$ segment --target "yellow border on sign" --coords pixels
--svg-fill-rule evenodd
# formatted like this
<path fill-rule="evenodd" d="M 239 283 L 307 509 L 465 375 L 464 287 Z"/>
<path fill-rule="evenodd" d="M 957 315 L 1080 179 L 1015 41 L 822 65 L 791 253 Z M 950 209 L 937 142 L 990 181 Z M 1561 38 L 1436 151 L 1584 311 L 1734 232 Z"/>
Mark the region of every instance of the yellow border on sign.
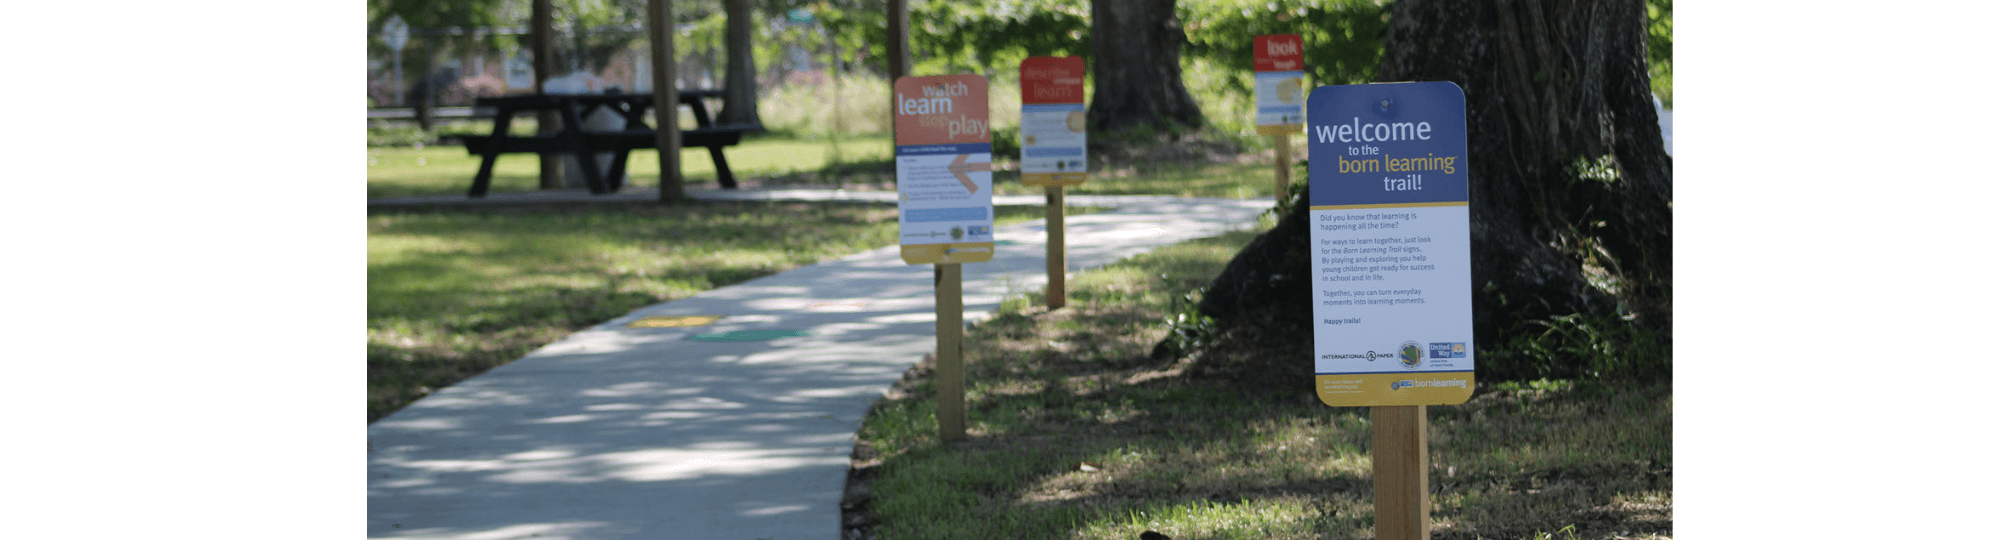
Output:
<path fill-rule="evenodd" d="M 1474 374 L 1470 372 L 1424 372 L 1412 371 L 1403 373 L 1386 373 L 1315 375 L 1315 391 L 1324 404 L 1339 407 L 1362 406 L 1457 405 L 1469 400 L 1474 388 Z M 1402 381 L 1422 382 L 1425 386 L 1392 388 L 1392 384 Z M 1436 381 L 1463 385 L 1459 386 L 1436 385 Z"/>
<path fill-rule="evenodd" d="M 1363 209 L 1394 208 L 1425 207 L 1441 207 L 1468 206 L 1468 201 L 1447 201 L 1443 202 L 1426 202 L 1404 203 L 1347 205 L 1335 205 L 1311 206 L 1309 210 L 1340 210 Z"/>
<path fill-rule="evenodd" d="M 1303 133 L 1304 129 L 1304 124 L 1283 124 L 1279 125 L 1260 125 L 1256 126 L 1256 133 L 1260 135 L 1275 135 L 1298 134 Z"/>
<path fill-rule="evenodd" d="M 952 243 L 901 245 L 901 255 L 907 264 L 946 264 L 980 262 L 989 262 L 993 257 L 996 242 L 980 242 L 976 243 Z"/>

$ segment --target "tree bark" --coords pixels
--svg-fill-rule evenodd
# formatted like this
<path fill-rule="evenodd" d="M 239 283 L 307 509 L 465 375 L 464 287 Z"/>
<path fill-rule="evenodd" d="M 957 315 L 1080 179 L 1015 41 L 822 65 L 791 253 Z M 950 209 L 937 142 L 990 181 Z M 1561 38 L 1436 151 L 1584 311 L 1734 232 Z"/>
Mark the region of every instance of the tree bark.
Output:
<path fill-rule="evenodd" d="M 761 123 L 757 110 L 757 88 L 752 39 L 753 32 L 750 0 L 725 0 L 727 61 L 723 93 L 725 102 L 715 122 L 725 124 Z"/>
<path fill-rule="evenodd" d="M 1483 350 L 1505 343 L 1522 323 L 1560 315 L 1628 316 L 1634 325 L 1671 335 L 1672 161 L 1665 151 L 1648 84 L 1644 6 L 1641 1 L 1513 0 L 1458 2 L 1399 0 L 1396 5 L 1379 77 L 1380 81 L 1451 81 L 1463 88 L 1467 101 L 1475 340 Z M 1312 341 L 1306 205 L 1297 204 L 1269 231 L 1239 253 L 1212 284 L 1199 308 L 1225 333 L 1245 334 L 1235 343 Z M 1310 352 L 1279 363 L 1309 374 Z M 1481 361 L 1480 377 L 1507 376 Z M 1579 164 L 1597 164 L 1616 173 L 1592 172 Z"/>
<path fill-rule="evenodd" d="M 686 202 L 692 200 L 685 192 L 680 163 L 681 135 L 678 129 L 678 95 L 676 58 L 673 37 L 674 20 L 671 0 L 649 0 L 648 9 L 649 51 L 652 67 L 650 71 L 650 83 L 653 88 L 656 120 L 655 141 L 661 176 L 658 202 L 670 204 Z"/>
<path fill-rule="evenodd" d="M 912 59 L 909 48 L 909 16 L 907 0 L 887 0 L 888 43 L 886 49 L 885 68 L 889 76 L 889 83 L 893 88 L 894 80 L 911 75 Z"/>
<path fill-rule="evenodd" d="M 1169 131 L 1204 126 L 1204 116 L 1183 84 L 1179 57 L 1187 38 L 1176 19 L 1174 0 L 1092 0 L 1092 34 L 1094 89 L 1088 113 L 1089 129 L 1094 132 L 1113 132 L 1140 126 Z"/>
<path fill-rule="evenodd" d="M 546 94 L 545 83 L 553 74 L 553 9 L 551 0 L 531 0 L 531 42 L 534 84 L 534 93 Z M 559 156 L 541 153 L 538 157 L 539 188 L 545 190 L 562 188 L 562 166 Z M 558 130 L 558 118 L 554 111 L 540 111 L 537 115 L 537 130 L 540 135 L 550 135 Z"/>

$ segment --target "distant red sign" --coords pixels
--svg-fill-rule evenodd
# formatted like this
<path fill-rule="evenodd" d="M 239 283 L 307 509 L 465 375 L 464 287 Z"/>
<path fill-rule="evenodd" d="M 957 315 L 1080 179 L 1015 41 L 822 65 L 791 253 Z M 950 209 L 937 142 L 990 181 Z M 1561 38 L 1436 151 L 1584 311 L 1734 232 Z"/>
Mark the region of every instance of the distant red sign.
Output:
<path fill-rule="evenodd" d="M 1084 102 L 1083 83 L 1085 73 L 1085 63 L 1081 57 L 1070 56 L 1066 57 L 1038 56 L 1025 59 L 1020 65 L 1021 99 L 1022 104 L 1063 104 Z"/>
<path fill-rule="evenodd" d="M 1278 34 L 1276 35 L 1261 35 L 1253 37 L 1253 46 L 1254 72 L 1280 71 L 1303 71 L 1302 38 L 1296 34 Z"/>

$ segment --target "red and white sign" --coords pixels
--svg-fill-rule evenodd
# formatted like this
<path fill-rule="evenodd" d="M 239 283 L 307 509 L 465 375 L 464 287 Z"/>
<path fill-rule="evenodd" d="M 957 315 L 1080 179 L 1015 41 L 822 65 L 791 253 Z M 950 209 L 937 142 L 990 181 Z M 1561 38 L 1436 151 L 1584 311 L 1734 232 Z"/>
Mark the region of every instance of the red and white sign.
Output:
<path fill-rule="evenodd" d="M 899 229 L 903 259 L 909 264 L 984 262 L 991 260 L 994 248 L 991 173 L 991 153 L 987 80 L 974 74 L 899 78 L 893 85 L 897 179 L 899 195 Z"/>
<path fill-rule="evenodd" d="M 1021 176 L 1023 184 L 1029 186 L 1070 186 L 1082 184 L 1086 178 L 1086 122 L 1083 82 L 1086 66 L 1080 57 L 1037 56 L 1024 59 L 1020 66 L 1022 110 L 1021 117 Z"/>
<path fill-rule="evenodd" d="M 1297 34 L 1279 34 L 1277 35 L 1260 35 L 1253 38 L 1253 55 L 1254 63 L 1253 70 L 1257 72 L 1284 71 L 1303 71 L 1303 39 Z"/>
<path fill-rule="evenodd" d="M 1277 35 L 1261 35 L 1253 37 L 1253 62 L 1255 82 L 1256 124 L 1258 133 L 1272 135 L 1297 133 L 1303 128 L 1305 92 L 1303 77 L 1303 42 L 1298 34 L 1281 34 Z"/>
<path fill-rule="evenodd" d="M 1054 104 L 1083 103 L 1085 64 L 1081 57 L 1068 56 L 1064 57 L 1038 56 L 1024 59 L 1020 66 L 1020 79 L 1022 87 L 1022 104 Z"/>

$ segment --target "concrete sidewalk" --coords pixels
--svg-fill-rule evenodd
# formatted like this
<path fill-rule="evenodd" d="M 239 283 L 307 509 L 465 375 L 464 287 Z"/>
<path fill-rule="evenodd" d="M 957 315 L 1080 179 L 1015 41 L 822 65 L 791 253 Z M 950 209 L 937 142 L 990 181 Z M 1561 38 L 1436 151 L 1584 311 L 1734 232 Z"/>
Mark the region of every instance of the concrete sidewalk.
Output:
<path fill-rule="evenodd" d="M 370 538 L 553 539 L 836 539 L 841 533 L 839 505 L 855 431 L 867 409 L 904 371 L 936 347 L 932 266 L 903 264 L 895 245 L 643 308 L 564 339 L 421 400 L 368 427 L 368 533 Z M 1272 201 L 1069 196 L 1072 205 L 1112 206 L 1116 210 L 1066 219 L 1070 272 L 1097 267 L 1165 245 L 1251 227 Z M 979 321 L 1008 296 L 1039 290 L 1045 282 L 1045 225 L 1038 221 L 1000 228 L 993 262 L 963 265 L 966 321 Z M 703 199 L 894 200 L 895 193 L 812 190 L 693 191 Z M 486 200 L 653 200 L 656 192 L 643 191 L 599 197 L 581 193 L 494 194 Z M 687 328 L 628 328 L 627 323 L 658 315 L 722 315 L 710 326 Z M 771 340 L 715 341 L 691 339 L 698 335 L 761 330 L 797 333 Z M 430 199 L 372 200 L 370 204 L 460 204 L 469 200 L 459 196 Z M 1041 204 L 1042 196 L 1002 197 L 995 204 Z"/>

